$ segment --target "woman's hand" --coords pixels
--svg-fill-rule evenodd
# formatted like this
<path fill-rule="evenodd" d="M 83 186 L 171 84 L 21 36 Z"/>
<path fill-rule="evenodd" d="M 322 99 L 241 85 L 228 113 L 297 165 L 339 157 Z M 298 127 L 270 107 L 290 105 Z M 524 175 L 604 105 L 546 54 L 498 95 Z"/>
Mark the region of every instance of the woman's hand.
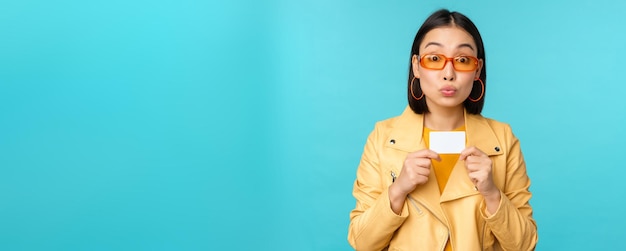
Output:
<path fill-rule="evenodd" d="M 467 148 L 461 152 L 459 159 L 465 161 L 465 165 L 467 169 L 469 178 L 473 182 L 475 187 L 483 196 L 487 205 L 487 209 L 492 215 L 496 211 L 499 205 L 501 197 L 500 196 L 500 191 L 496 186 L 493 180 L 492 171 L 492 161 L 489 156 L 476 147 L 472 146 Z"/>
<path fill-rule="evenodd" d="M 401 171 L 398 177 L 395 181 L 389 188 L 389 196 L 392 210 L 397 214 L 401 213 L 403 205 L 407 195 L 415 189 L 418 185 L 426 183 L 430 174 L 431 164 L 431 158 L 440 161 L 441 159 L 437 153 L 428 149 L 424 149 L 419 151 L 413 152 L 408 154 L 405 160 Z"/>

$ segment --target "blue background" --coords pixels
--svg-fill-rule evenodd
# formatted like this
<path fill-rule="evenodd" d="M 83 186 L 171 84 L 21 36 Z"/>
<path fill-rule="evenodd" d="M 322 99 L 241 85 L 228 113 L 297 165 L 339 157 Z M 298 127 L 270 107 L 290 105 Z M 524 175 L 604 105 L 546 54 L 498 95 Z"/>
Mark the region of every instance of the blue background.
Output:
<path fill-rule="evenodd" d="M 363 145 L 375 122 L 401 113 L 406 104 L 405 91 L 411 40 L 428 14 L 442 7 L 466 13 L 480 29 L 486 46 L 489 80 L 484 115 L 511 124 L 522 145 L 532 183 L 533 203 L 540 236 L 538 250 L 625 250 L 626 217 L 621 206 L 626 193 L 623 155 L 626 117 L 624 74 L 626 3 L 615 1 L 355 1 L 195 1 L 191 0 L 113 1 L 4 1 L 0 2 L 0 250 L 351 250 L 346 240 L 350 211 L 355 204 L 351 191 Z"/>

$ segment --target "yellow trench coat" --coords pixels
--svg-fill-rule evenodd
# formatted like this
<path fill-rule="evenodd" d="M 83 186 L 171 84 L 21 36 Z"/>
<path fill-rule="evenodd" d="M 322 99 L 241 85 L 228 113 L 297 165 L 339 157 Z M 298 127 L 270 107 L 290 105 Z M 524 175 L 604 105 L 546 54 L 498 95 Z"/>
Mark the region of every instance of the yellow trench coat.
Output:
<path fill-rule="evenodd" d="M 485 118 L 479 115 L 465 114 L 465 122 L 467 146 L 475 146 L 487 154 L 492 159 L 493 165 L 492 171 L 495 184 L 501 191 L 501 202 L 495 214 L 486 217 L 484 200 L 468 177 L 463 161 L 458 161 L 452 171 L 444 191 L 440 193 L 434 173 L 431 172 L 428 182 L 419 186 L 407 197 L 400 216 L 391 211 L 388 188 L 392 183 L 393 175 L 399 175 L 407 154 L 425 148 L 425 143 L 422 138 L 424 115 L 415 114 L 408 106 L 402 115 L 377 123 L 367 140 L 354 184 L 353 194 L 356 199 L 356 206 L 350 214 L 348 241 L 357 250 L 443 250 L 449 237 L 453 250 L 467 251 L 476 250 L 534 250 L 538 239 L 536 224 L 532 217 L 532 209 L 529 203 L 531 196 L 529 189 L 530 183 L 518 140 L 513 134 L 509 125 Z"/>

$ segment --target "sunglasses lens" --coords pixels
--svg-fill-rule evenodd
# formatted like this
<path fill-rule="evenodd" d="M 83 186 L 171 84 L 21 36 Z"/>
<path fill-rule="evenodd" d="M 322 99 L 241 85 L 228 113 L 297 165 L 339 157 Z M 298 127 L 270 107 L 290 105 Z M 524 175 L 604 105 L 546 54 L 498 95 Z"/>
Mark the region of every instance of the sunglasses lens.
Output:
<path fill-rule="evenodd" d="M 468 57 L 460 56 L 459 57 L 455 57 L 453 60 L 453 64 L 455 69 L 461 71 L 472 71 L 476 69 L 478 64 L 477 59 L 472 57 Z"/>
<path fill-rule="evenodd" d="M 440 55 L 428 54 L 430 55 L 424 55 L 421 60 L 421 64 L 424 68 L 431 69 L 442 69 L 444 66 L 446 62 L 446 58 Z"/>

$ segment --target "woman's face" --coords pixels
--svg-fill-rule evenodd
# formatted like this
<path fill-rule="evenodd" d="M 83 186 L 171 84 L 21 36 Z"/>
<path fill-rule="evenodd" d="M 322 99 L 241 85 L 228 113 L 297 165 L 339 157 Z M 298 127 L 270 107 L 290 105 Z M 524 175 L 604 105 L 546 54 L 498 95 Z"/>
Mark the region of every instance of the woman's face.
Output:
<path fill-rule="evenodd" d="M 468 97 L 472 89 L 474 80 L 480 76 L 480 72 L 483 64 L 483 60 L 479 58 L 477 70 L 469 71 L 461 71 L 455 70 L 451 61 L 447 61 L 443 69 L 439 70 L 427 69 L 421 66 L 415 54 L 412 59 L 412 66 L 415 77 L 420 78 L 421 88 L 423 92 L 430 111 L 443 108 L 455 108 L 462 107 L 464 102 Z M 433 29 L 426 34 L 419 47 L 420 57 L 424 58 L 428 54 L 439 54 L 448 58 L 452 58 L 460 56 L 477 56 L 477 48 L 471 35 L 463 29 L 453 26 L 447 26 Z"/>

